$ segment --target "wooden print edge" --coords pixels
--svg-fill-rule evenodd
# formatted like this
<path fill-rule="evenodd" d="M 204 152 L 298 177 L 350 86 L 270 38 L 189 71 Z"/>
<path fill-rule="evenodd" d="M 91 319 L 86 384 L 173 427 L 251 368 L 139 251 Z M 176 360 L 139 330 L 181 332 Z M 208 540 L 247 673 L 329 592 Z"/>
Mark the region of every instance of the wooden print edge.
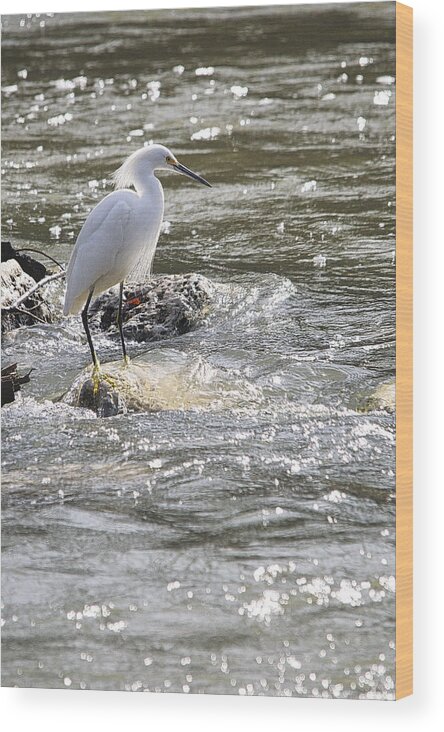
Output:
<path fill-rule="evenodd" d="M 397 2 L 396 7 L 396 700 L 413 694 L 413 454 L 413 228 L 413 135 L 413 9 Z"/>

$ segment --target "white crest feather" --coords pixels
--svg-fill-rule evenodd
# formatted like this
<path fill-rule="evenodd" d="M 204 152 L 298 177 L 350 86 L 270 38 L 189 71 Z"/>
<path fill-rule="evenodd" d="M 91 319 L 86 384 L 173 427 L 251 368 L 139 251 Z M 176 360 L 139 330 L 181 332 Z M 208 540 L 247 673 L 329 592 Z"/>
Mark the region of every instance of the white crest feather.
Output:
<path fill-rule="evenodd" d="M 118 169 L 112 173 L 112 177 L 116 189 L 130 188 L 134 184 L 136 160 L 140 157 L 140 149 L 138 149 L 128 157 Z"/>

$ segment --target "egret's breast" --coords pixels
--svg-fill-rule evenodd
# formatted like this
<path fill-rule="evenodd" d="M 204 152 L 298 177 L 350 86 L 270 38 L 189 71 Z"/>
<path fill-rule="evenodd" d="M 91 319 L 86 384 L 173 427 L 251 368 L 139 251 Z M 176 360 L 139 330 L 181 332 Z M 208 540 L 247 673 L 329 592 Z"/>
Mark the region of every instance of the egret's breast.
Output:
<path fill-rule="evenodd" d="M 149 195 L 140 196 L 133 210 L 133 214 L 129 221 L 124 235 L 125 245 L 123 255 L 117 264 L 119 268 L 121 265 L 126 271 L 125 276 L 135 265 L 141 256 L 153 257 L 155 252 L 163 217 L 164 206 L 163 205 L 163 195 L 159 195 L 159 191 L 155 190 Z"/>

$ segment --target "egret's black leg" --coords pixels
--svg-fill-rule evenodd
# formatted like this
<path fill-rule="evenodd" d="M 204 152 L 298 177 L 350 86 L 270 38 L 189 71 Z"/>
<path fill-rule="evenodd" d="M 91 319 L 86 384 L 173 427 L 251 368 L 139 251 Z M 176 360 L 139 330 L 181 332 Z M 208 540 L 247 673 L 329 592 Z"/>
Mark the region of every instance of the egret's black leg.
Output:
<path fill-rule="evenodd" d="M 98 369 L 100 365 L 95 351 L 89 328 L 88 321 L 88 310 L 93 294 L 93 290 L 91 290 L 81 314 L 83 324 L 84 328 L 87 338 L 95 370 Z"/>
<path fill-rule="evenodd" d="M 117 321 L 118 327 L 119 329 L 122 348 L 124 362 L 127 364 L 129 360 L 127 355 L 126 348 L 123 331 L 122 313 L 123 301 L 123 290 L 124 284 L 123 280 L 120 284 L 119 297 L 119 301 Z"/>

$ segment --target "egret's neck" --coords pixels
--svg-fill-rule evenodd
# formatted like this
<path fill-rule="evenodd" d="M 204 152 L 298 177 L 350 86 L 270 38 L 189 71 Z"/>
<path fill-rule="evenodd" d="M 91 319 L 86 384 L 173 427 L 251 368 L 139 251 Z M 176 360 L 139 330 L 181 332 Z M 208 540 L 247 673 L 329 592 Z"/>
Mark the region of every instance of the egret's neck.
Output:
<path fill-rule="evenodd" d="M 142 206 L 142 210 L 149 214 L 152 224 L 157 230 L 157 237 L 163 220 L 164 206 L 164 199 L 163 188 L 160 182 L 154 174 L 147 175 L 145 171 L 142 179 L 135 180 L 134 184 Z"/>
<path fill-rule="evenodd" d="M 144 166 L 139 166 L 139 169 L 134 172 L 134 180 L 133 182 L 136 190 L 139 196 L 158 194 L 160 192 L 163 201 L 163 190 L 160 182 L 154 174 L 154 170 L 145 164 Z"/>

